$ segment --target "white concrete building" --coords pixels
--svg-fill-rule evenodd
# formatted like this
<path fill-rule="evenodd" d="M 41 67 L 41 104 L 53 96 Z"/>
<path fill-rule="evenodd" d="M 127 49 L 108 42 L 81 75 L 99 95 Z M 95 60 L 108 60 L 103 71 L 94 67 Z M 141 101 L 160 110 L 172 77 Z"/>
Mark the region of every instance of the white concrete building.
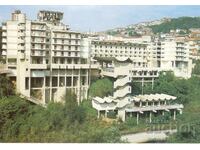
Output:
<path fill-rule="evenodd" d="M 104 63 L 102 67 L 102 75 L 105 76 L 110 77 L 114 79 L 114 90 L 113 95 L 106 97 L 102 98 L 98 97 L 94 97 L 92 100 L 92 105 L 98 112 L 98 119 L 103 112 L 106 118 L 109 111 L 116 111 L 118 117 L 125 121 L 127 115 L 131 117 L 136 115 L 137 119 L 137 125 L 139 122 L 139 116 L 144 116 L 149 115 L 149 121 L 151 124 L 152 117 L 152 113 L 158 114 L 162 112 L 163 116 L 165 112 L 173 113 L 173 118 L 176 119 L 176 112 L 178 111 L 182 113 L 183 104 L 173 104 L 169 102 L 176 99 L 176 97 L 164 94 L 156 94 L 144 95 L 132 96 L 131 87 L 130 83 L 138 80 L 144 82 L 152 82 L 153 86 L 154 78 L 158 77 L 158 70 L 155 68 L 134 68 L 132 61 L 128 58 L 124 58 L 119 57 L 115 58 L 111 58 L 106 60 L 102 60 Z M 107 62 L 111 61 L 114 65 L 113 67 L 109 67 L 105 62 L 109 63 Z M 102 62 L 100 59 L 98 61 Z"/>
<path fill-rule="evenodd" d="M 81 47 L 80 49 L 81 34 L 78 32 L 71 31 L 68 26 L 63 24 L 61 21 L 63 17 L 63 13 L 51 11 L 40 11 L 38 14 L 38 19 L 34 21 L 27 19 L 25 14 L 21 13 L 21 11 L 16 11 L 12 14 L 12 18 L 2 24 L 2 48 L 0 51 L 0 55 L 5 58 L 6 63 L 5 64 L 8 69 L 12 71 L 12 73 L 7 75 L 16 82 L 16 91 L 29 98 L 33 98 L 43 104 L 45 104 L 51 101 L 61 101 L 67 89 L 74 91 L 76 93 L 78 102 L 87 97 L 88 86 L 89 82 L 89 69 L 94 69 L 98 66 L 91 65 L 86 61 L 88 60 L 81 57 Z"/>
<path fill-rule="evenodd" d="M 183 38 L 179 38 L 166 36 L 163 38 L 150 38 L 150 36 L 145 36 L 138 39 L 128 40 L 125 39 L 121 40 L 107 40 L 93 39 L 90 46 L 91 52 L 91 57 L 95 58 L 96 57 L 122 57 L 120 58 L 127 57 L 134 61 L 133 62 L 135 68 L 158 68 L 159 71 L 173 71 L 176 77 L 190 78 L 192 70 L 192 59 L 190 59 L 190 54 L 191 44 Z"/>

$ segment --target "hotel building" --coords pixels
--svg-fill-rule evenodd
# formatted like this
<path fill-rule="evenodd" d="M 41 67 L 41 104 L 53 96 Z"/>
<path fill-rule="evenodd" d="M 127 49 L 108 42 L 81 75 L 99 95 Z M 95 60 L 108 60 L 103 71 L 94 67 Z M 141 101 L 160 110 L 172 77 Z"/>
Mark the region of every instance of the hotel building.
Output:
<path fill-rule="evenodd" d="M 16 92 L 31 100 L 44 105 L 50 101 L 62 101 L 67 89 L 72 90 L 77 96 L 77 100 L 78 102 L 87 97 L 87 93 L 89 84 L 89 70 L 97 69 L 96 65 L 90 65 L 86 59 L 82 57 L 80 44 L 81 40 L 81 35 L 79 32 L 71 31 L 68 25 L 62 24 L 63 12 L 45 11 L 41 11 L 38 13 L 37 20 L 30 20 L 26 18 L 26 15 L 17 10 L 12 15 L 11 20 L 3 22 L 0 34 L 2 34 L 0 43 L 1 45 L 0 54 L 5 62 L 4 67 L 12 72 L 7 75 L 16 83 Z"/>

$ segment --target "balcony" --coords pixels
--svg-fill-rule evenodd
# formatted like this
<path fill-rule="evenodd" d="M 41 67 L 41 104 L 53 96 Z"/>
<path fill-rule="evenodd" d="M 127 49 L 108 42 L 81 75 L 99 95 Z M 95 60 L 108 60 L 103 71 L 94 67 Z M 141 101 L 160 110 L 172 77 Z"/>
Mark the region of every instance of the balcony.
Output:
<path fill-rule="evenodd" d="M 46 42 L 43 40 L 31 40 L 32 43 L 39 43 L 40 44 L 41 43 L 42 44 Z"/>
<path fill-rule="evenodd" d="M 18 50 L 25 50 L 25 46 L 20 46 L 22 45 L 18 46 Z"/>
<path fill-rule="evenodd" d="M 47 65 L 45 64 L 31 64 L 29 65 L 30 69 L 47 69 Z"/>
<path fill-rule="evenodd" d="M 25 30 L 25 26 L 19 26 L 19 30 Z"/>
<path fill-rule="evenodd" d="M 51 67 L 54 69 L 89 69 L 89 64 L 51 64 Z M 95 67 L 94 65 L 93 67 Z"/>
<path fill-rule="evenodd" d="M 32 56 L 41 56 L 41 57 L 46 55 L 43 53 L 36 52 L 32 52 L 31 55 Z"/>
<path fill-rule="evenodd" d="M 2 34 L 2 37 L 6 37 L 7 35 L 6 31 L 5 33 L 4 31 Z"/>
<path fill-rule="evenodd" d="M 25 41 L 21 39 L 18 39 L 18 43 L 24 43 Z"/>
<path fill-rule="evenodd" d="M 24 32 L 20 32 L 19 35 L 19 36 L 24 37 L 25 35 L 25 33 Z"/>
<path fill-rule="evenodd" d="M 45 50 L 47 49 L 39 47 L 32 46 L 31 49 L 44 51 Z"/>
<path fill-rule="evenodd" d="M 5 26 L 2 26 L 2 30 L 7 30 L 7 26 L 3 25 Z"/>
<path fill-rule="evenodd" d="M 32 31 L 31 36 L 36 37 L 46 37 L 46 34 L 42 33 L 38 34 L 40 33 L 33 33 Z"/>
<path fill-rule="evenodd" d="M 3 44 L 2 46 L 2 50 L 3 48 L 4 50 L 7 49 L 7 45 L 5 44 Z"/>
<path fill-rule="evenodd" d="M 7 43 L 7 39 L 5 38 L 3 38 L 2 41 L 2 43 Z"/>
<path fill-rule="evenodd" d="M 20 53 L 20 59 L 25 59 L 25 53 Z"/>
<path fill-rule="evenodd" d="M 39 71 L 33 70 L 35 71 L 31 71 L 31 77 L 42 77 L 49 76 L 50 75 L 50 71 Z"/>
<path fill-rule="evenodd" d="M 46 29 L 46 27 L 41 27 L 37 26 L 35 27 L 31 27 L 31 30 L 41 31 L 45 31 Z"/>
<path fill-rule="evenodd" d="M 7 55 L 6 51 L 2 51 L 2 56 L 6 56 Z"/>

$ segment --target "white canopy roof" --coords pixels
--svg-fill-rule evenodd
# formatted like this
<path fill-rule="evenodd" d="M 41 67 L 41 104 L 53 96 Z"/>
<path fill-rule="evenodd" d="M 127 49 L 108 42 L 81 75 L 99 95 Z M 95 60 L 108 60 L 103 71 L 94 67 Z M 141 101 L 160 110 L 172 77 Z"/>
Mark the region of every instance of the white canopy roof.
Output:
<path fill-rule="evenodd" d="M 101 98 L 99 97 L 94 97 L 93 100 L 97 101 L 99 103 L 106 103 L 117 102 L 110 96 L 108 97 Z"/>
<path fill-rule="evenodd" d="M 151 95 L 144 94 L 146 95 L 141 95 L 135 96 L 134 95 L 133 100 L 137 102 L 142 101 L 142 102 L 147 101 L 157 101 L 162 100 L 160 101 L 167 100 L 175 100 L 176 98 L 177 97 L 165 94 L 149 94 Z"/>

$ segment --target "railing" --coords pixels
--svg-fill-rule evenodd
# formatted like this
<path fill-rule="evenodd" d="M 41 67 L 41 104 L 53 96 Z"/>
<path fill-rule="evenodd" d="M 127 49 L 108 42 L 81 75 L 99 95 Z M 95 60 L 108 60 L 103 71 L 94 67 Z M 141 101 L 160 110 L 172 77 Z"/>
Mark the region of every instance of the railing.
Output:
<path fill-rule="evenodd" d="M 126 76 L 122 78 L 118 78 L 114 83 L 114 88 L 121 87 L 119 86 L 124 86 L 126 84 L 131 82 L 131 80 L 129 76 Z"/>
<path fill-rule="evenodd" d="M 126 86 L 126 87 L 118 89 L 115 91 L 114 92 L 114 98 L 121 98 L 125 96 L 126 96 L 126 95 L 131 93 L 131 86 Z"/>
<path fill-rule="evenodd" d="M 8 69 L 7 65 L 3 64 L 0 64 L 0 70 L 4 70 Z"/>
<path fill-rule="evenodd" d="M 102 70 L 106 72 L 114 72 L 114 68 L 103 68 Z"/>

